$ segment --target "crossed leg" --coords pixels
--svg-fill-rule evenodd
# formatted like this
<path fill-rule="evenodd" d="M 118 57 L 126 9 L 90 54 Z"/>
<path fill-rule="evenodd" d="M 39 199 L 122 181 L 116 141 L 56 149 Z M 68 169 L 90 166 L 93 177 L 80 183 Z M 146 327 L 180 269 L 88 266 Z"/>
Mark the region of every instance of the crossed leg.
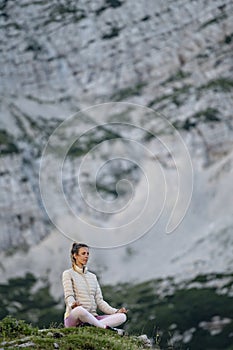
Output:
<path fill-rule="evenodd" d="M 117 313 L 110 315 L 97 316 L 97 317 L 94 316 L 81 306 L 78 306 L 72 310 L 70 314 L 65 320 L 65 327 L 74 327 L 79 325 L 83 323 L 88 323 L 94 326 L 101 328 L 106 328 L 106 326 L 114 327 L 118 326 L 126 321 L 126 315 L 122 313 Z"/>

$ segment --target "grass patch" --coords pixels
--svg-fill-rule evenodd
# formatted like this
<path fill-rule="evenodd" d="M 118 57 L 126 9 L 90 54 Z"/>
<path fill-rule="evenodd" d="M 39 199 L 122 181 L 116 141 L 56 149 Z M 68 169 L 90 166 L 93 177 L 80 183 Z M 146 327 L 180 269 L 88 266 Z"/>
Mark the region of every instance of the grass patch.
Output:
<path fill-rule="evenodd" d="M 24 320 L 17 320 L 11 316 L 9 315 L 4 318 L 4 319 L 0 321 L 0 340 L 13 339 L 17 337 L 24 336 L 32 335 L 38 333 L 38 328 L 33 327 L 25 322 Z"/>
<path fill-rule="evenodd" d="M 55 342 L 59 349 L 70 350 L 129 350 L 137 350 L 142 349 L 141 342 L 133 337 L 127 336 L 123 338 L 108 330 L 100 329 L 93 327 L 52 328 L 39 330 L 38 328 L 34 328 L 30 325 L 26 324 L 24 321 L 15 319 L 15 318 L 9 316 L 0 321 L 0 346 L 4 345 L 4 349 L 10 348 L 13 346 L 16 348 L 21 345 L 26 349 L 32 349 L 30 348 L 45 350 L 54 348 Z"/>

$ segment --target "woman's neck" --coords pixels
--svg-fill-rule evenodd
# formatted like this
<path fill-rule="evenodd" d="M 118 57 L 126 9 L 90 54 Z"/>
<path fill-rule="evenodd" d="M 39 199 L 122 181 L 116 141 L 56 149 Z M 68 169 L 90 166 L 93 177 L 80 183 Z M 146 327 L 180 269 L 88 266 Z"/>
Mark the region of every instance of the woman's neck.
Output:
<path fill-rule="evenodd" d="M 84 265 L 80 263 L 79 263 L 74 264 L 80 268 L 83 268 Z"/>

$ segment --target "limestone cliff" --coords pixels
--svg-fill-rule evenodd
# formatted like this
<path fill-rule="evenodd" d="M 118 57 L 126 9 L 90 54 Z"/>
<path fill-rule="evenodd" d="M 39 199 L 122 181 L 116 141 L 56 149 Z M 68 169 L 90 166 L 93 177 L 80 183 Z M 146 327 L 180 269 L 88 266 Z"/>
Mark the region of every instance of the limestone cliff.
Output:
<path fill-rule="evenodd" d="M 232 105 L 233 77 L 232 43 L 233 39 L 233 5 L 231 0 L 222 1 L 144 0 L 136 2 L 132 0 L 102 0 L 94 1 L 56 0 L 50 1 L 6 0 L 1 2 L 0 108 L 0 167 L 1 199 L 0 221 L 1 225 L 0 246 L 4 259 L 1 263 L 4 278 L 31 268 L 39 275 L 47 270 L 60 273 L 70 242 L 54 231 L 42 204 L 39 186 L 39 169 L 42 151 L 54 129 L 71 115 L 83 109 L 99 103 L 124 101 L 156 110 L 167 118 L 182 135 L 192 158 L 194 173 L 194 190 L 190 208 L 181 227 L 169 238 L 163 234 L 163 222 L 140 240 L 128 247 L 105 253 L 97 251 L 95 256 L 99 263 L 104 279 L 110 282 L 128 278 L 128 272 L 140 261 L 139 270 L 132 273 L 131 279 L 190 272 L 232 269 L 232 234 L 232 200 L 230 195 L 232 188 L 233 155 L 232 151 L 233 133 Z M 86 215 L 94 214 L 83 206 L 75 179 L 74 170 L 89 147 L 109 139 L 109 133 L 123 139 L 131 138 L 135 131 L 109 126 L 85 137 L 66 162 L 65 191 L 70 200 L 74 210 L 81 210 Z M 141 173 L 130 163 L 119 162 L 114 164 L 99 177 L 98 188 L 105 199 L 112 200 L 116 197 L 114 184 L 119 178 L 119 167 L 136 187 L 140 185 Z M 159 132 L 176 149 L 174 135 L 167 135 L 166 128 L 160 129 L 157 118 L 126 110 L 118 115 L 119 121 L 138 125 L 155 134 Z M 79 132 L 102 122 L 101 115 L 91 116 L 85 112 L 79 120 Z M 164 171 L 173 183 L 169 158 L 164 150 L 156 154 Z M 107 159 L 111 149 L 105 149 L 98 156 L 95 163 L 89 162 L 89 174 L 103 156 Z M 58 251 L 62 255 L 57 267 L 53 267 L 53 254 Z M 142 246 L 147 250 L 147 259 L 141 261 L 138 255 Z M 97 215 L 94 219 L 104 227 L 107 218 Z M 92 179 L 84 176 L 84 185 L 90 189 Z M 140 144 L 146 137 L 140 133 L 134 137 Z M 148 136 L 145 143 L 153 150 L 153 141 Z M 111 273 L 106 267 L 106 257 L 111 266 Z M 39 263 L 37 258 L 41 253 L 44 257 Z M 153 262 L 155 269 L 146 268 Z M 122 188 L 123 193 L 126 197 L 129 193 Z M 134 149 L 130 147 L 132 158 Z"/>

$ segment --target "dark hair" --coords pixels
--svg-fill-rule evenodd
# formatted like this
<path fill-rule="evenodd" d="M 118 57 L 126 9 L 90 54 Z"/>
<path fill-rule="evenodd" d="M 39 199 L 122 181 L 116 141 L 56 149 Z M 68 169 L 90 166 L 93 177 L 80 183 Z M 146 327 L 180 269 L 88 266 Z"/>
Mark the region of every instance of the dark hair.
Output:
<path fill-rule="evenodd" d="M 80 243 L 74 242 L 71 249 L 71 259 L 72 265 L 75 264 L 76 260 L 75 262 L 74 254 L 78 254 L 80 248 L 85 247 L 85 248 L 89 248 L 89 246 L 83 243 Z"/>

